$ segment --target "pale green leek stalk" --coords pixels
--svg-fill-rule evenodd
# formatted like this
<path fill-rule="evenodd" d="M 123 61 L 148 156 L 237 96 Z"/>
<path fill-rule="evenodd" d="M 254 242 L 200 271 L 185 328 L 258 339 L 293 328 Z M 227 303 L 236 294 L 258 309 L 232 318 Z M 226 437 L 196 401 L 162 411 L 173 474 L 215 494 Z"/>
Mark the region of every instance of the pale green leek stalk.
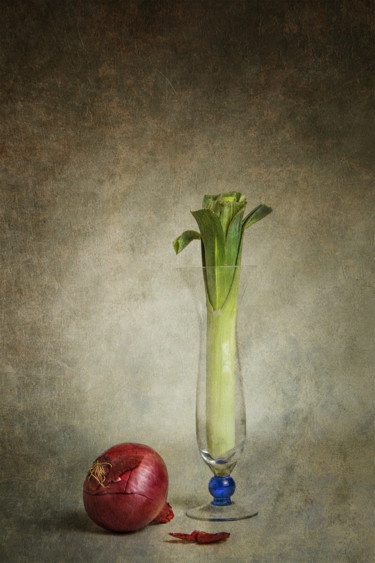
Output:
<path fill-rule="evenodd" d="M 200 232 L 188 230 L 174 241 L 175 252 L 179 253 L 194 239 L 201 240 L 202 257 L 207 307 L 206 368 L 206 428 L 208 449 L 211 456 L 218 459 L 235 447 L 235 388 L 236 366 L 236 326 L 242 243 L 244 230 L 271 212 L 271 208 L 261 204 L 252 211 L 243 219 L 247 199 L 237 191 L 212 196 L 205 196 L 203 200 L 203 208 L 192 213 L 198 224 Z"/>
<path fill-rule="evenodd" d="M 206 365 L 206 426 L 208 450 L 211 456 L 215 458 L 221 457 L 227 452 L 235 447 L 235 408 L 236 342 L 237 299 L 238 293 L 234 287 L 231 291 L 231 298 L 221 309 L 215 310 L 207 303 Z"/>

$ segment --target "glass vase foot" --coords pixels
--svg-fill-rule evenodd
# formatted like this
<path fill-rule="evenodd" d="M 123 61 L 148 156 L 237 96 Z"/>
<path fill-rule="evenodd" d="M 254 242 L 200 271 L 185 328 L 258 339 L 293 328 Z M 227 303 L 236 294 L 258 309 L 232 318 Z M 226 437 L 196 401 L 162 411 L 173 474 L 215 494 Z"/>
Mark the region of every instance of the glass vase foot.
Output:
<path fill-rule="evenodd" d="M 192 508 L 187 510 L 186 515 L 192 519 L 214 521 L 233 521 L 255 517 L 258 513 L 258 512 L 239 503 L 233 502 L 229 505 L 221 506 L 214 505 L 211 503 L 197 507 Z"/>

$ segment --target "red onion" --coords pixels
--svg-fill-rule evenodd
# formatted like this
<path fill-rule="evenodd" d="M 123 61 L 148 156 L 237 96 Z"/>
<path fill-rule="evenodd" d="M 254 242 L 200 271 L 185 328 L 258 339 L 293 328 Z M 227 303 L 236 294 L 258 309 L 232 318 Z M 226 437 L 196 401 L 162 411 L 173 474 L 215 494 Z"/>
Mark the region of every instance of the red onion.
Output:
<path fill-rule="evenodd" d="M 153 521 L 160 522 L 167 522 L 173 518 L 173 512 L 170 506 L 166 501 L 168 489 L 168 476 L 165 464 L 160 455 L 151 448 L 145 445 L 133 443 L 123 443 L 110 448 L 94 461 L 84 482 L 83 493 L 84 506 L 88 515 L 96 524 L 112 531 L 123 532 L 138 530 Z"/>

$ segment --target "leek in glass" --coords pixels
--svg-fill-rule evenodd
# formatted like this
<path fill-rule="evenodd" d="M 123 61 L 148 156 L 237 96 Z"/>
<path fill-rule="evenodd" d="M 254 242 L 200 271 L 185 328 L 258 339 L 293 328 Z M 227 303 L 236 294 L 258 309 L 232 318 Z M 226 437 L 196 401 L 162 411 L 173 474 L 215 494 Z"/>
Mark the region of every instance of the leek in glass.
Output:
<path fill-rule="evenodd" d="M 243 236 L 246 229 L 270 213 L 272 209 L 263 204 L 259 205 L 244 217 L 245 209 L 247 202 L 245 196 L 238 192 L 229 192 L 216 195 L 204 195 L 202 209 L 192 212 L 200 231 L 186 230 L 173 243 L 176 254 L 180 253 L 192 240 L 200 240 L 207 309 L 206 400 L 206 427 L 208 448 L 212 457 L 221 458 L 235 447 L 235 373 L 236 351 L 236 327 L 239 281 Z"/>

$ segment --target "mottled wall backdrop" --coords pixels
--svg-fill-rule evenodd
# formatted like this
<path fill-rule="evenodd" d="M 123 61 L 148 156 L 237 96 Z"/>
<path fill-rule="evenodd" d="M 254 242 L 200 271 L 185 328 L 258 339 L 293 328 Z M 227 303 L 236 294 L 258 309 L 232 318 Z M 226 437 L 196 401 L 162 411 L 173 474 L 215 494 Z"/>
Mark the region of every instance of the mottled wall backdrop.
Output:
<path fill-rule="evenodd" d="M 2 530 L 5 561 L 104 561 L 108 553 L 107 536 L 96 536 L 83 514 L 80 521 L 82 482 L 90 462 L 109 446 L 124 440 L 150 444 L 165 458 L 170 474 L 170 498 L 177 508 L 206 500 L 208 474 L 195 444 L 194 409 L 198 346 L 196 319 L 190 296 L 175 271 L 176 265 L 200 262 L 199 243 L 193 244 L 177 260 L 171 242 L 183 230 L 196 227 L 189 210 L 199 208 L 204 194 L 237 189 L 247 195 L 250 209 L 262 202 L 274 207 L 271 215 L 246 232 L 243 262 L 257 266 L 243 301 L 242 366 L 246 389 L 248 440 L 243 459 L 236 470 L 240 494 L 260 509 L 250 542 L 238 536 L 226 560 L 368 562 L 375 559 L 372 542 L 374 431 L 374 144 L 374 55 L 375 9 L 371 0 L 324 0 L 144 1 L 3 1 L 1 15 L 1 242 Z M 142 560 L 173 561 L 161 539 Z M 137 549 L 146 549 L 150 539 L 143 535 Z M 187 531 L 195 525 L 182 519 L 180 527 Z"/>

